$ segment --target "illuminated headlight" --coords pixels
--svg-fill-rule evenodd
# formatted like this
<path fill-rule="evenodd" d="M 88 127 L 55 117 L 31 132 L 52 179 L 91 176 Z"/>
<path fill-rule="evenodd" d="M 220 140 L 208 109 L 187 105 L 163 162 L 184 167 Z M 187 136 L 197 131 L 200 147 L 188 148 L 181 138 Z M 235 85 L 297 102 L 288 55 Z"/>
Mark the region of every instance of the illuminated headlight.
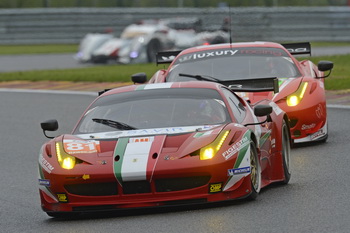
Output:
<path fill-rule="evenodd" d="M 298 105 L 304 96 L 305 92 L 307 88 L 308 84 L 307 82 L 303 82 L 300 86 L 296 92 L 291 95 L 290 94 L 287 98 L 287 105 L 291 107 Z"/>
<path fill-rule="evenodd" d="M 73 169 L 76 163 L 76 158 L 70 155 L 65 152 L 64 151 L 61 143 L 56 143 L 56 152 L 58 161 L 60 165 L 63 169 Z"/>
<path fill-rule="evenodd" d="M 212 159 L 218 151 L 219 151 L 228 135 L 230 131 L 228 130 L 226 130 L 219 134 L 219 135 L 215 140 L 215 141 L 208 145 L 209 146 L 203 147 L 200 151 L 200 160 L 203 160 Z"/>

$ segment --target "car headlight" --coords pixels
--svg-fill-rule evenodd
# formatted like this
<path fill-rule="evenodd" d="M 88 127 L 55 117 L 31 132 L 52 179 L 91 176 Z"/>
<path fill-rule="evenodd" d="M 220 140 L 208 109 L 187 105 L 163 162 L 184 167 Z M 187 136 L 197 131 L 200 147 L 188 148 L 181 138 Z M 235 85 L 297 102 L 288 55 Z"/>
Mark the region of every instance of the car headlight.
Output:
<path fill-rule="evenodd" d="M 226 130 L 219 134 L 219 135 L 212 143 L 207 146 L 202 148 L 200 151 L 200 160 L 203 160 L 212 159 L 218 151 L 219 151 L 228 135 L 230 131 L 228 130 Z"/>
<path fill-rule="evenodd" d="M 291 107 L 298 105 L 304 96 L 305 92 L 307 88 L 308 84 L 307 82 L 303 82 L 300 86 L 296 92 L 291 95 L 290 94 L 287 98 L 287 105 Z"/>
<path fill-rule="evenodd" d="M 62 143 L 56 143 L 56 153 L 58 161 L 60 165 L 63 169 L 73 169 L 76 163 L 76 158 L 70 155 L 65 152 L 62 146 Z"/>

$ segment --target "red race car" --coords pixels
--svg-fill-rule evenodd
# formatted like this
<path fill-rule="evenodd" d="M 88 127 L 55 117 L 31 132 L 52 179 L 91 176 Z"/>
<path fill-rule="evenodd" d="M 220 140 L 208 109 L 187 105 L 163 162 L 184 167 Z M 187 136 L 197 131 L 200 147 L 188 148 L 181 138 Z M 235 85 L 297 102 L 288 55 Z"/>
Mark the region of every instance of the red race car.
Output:
<path fill-rule="evenodd" d="M 213 202 L 241 198 L 255 199 L 262 188 L 273 182 L 289 183 L 290 175 L 289 165 L 290 151 L 290 134 L 287 115 L 273 102 L 267 100 L 251 105 L 234 93 L 236 84 L 247 91 L 259 91 L 276 90 L 277 84 L 273 78 L 251 85 L 244 81 L 232 81 L 231 88 L 212 82 L 184 82 L 137 85 L 118 88 L 104 92 L 89 106 L 77 124 L 72 133 L 55 137 L 48 136 L 46 131 L 55 131 L 59 127 L 56 119 L 40 123 L 45 135 L 52 139 L 42 146 L 39 158 L 39 184 L 42 209 L 50 216 L 57 217 L 86 212 L 119 210 L 129 208 L 135 208 Z"/>
<path fill-rule="evenodd" d="M 289 124 L 291 131 L 292 138 L 295 143 L 318 141 L 326 141 L 328 135 L 326 102 L 324 82 L 325 75 L 323 71 L 330 71 L 333 67 L 333 63 L 328 61 L 320 61 L 317 66 L 308 60 L 299 61 L 292 55 L 307 54 L 311 54 L 310 43 L 279 44 L 268 42 L 251 42 L 249 43 L 240 43 L 213 45 L 196 47 L 181 51 L 167 52 L 158 53 L 157 57 L 158 63 L 171 63 L 168 69 L 158 71 L 149 81 L 149 83 L 186 81 L 194 79 L 212 81 L 225 84 L 227 80 L 238 79 L 254 79 L 268 77 L 274 77 L 278 78 L 280 92 L 276 94 L 271 92 L 259 93 L 240 92 L 238 94 L 251 103 L 267 98 L 275 102 L 281 109 L 287 113 L 290 120 Z M 132 78 L 136 82 L 146 82 L 146 77 L 142 74 L 137 74 Z"/>

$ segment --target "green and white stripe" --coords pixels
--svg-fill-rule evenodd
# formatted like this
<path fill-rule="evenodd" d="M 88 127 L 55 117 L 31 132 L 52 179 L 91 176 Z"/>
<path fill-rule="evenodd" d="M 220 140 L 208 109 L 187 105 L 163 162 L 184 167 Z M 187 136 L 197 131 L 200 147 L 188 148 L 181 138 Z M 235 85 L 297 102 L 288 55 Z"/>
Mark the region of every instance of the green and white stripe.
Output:
<path fill-rule="evenodd" d="M 120 138 L 115 149 L 114 158 L 119 155 L 119 160 L 117 161 L 114 160 L 114 172 L 115 176 L 119 182 L 121 184 L 128 181 L 146 180 L 146 176 L 147 166 L 150 151 L 154 138 L 155 137 L 147 137 L 147 141 L 138 141 L 137 138 Z"/>

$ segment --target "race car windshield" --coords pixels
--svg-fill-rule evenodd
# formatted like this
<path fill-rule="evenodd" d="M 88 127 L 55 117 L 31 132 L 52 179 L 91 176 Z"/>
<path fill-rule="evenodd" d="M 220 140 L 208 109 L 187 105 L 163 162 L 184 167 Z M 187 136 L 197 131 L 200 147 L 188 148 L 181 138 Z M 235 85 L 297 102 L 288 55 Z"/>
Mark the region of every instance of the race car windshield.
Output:
<path fill-rule="evenodd" d="M 184 126 L 198 126 L 224 124 L 230 121 L 230 118 L 223 100 L 218 92 L 212 89 L 184 88 L 171 88 L 165 89 L 141 90 L 105 96 L 97 100 L 85 114 L 75 130 L 74 134 L 94 133 L 103 132 L 139 129 L 164 128 Z"/>
<path fill-rule="evenodd" d="M 167 82 L 193 80 L 193 78 L 180 75 L 184 73 L 196 76 L 209 76 L 224 81 L 229 80 L 242 79 L 263 78 L 267 77 L 288 78 L 299 77 L 300 73 L 293 61 L 284 50 L 276 48 L 233 48 L 231 49 L 226 49 L 207 51 L 198 52 L 182 55 L 175 61 L 167 78 Z"/>

